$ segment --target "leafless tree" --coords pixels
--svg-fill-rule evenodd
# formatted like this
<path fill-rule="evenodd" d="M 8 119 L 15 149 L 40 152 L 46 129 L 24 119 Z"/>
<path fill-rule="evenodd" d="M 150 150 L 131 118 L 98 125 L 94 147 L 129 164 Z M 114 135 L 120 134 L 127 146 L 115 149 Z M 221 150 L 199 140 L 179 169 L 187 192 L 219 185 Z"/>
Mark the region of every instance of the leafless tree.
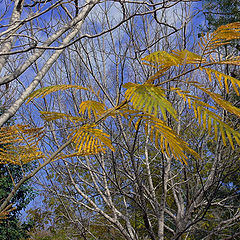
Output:
<path fill-rule="evenodd" d="M 82 39 L 86 40 L 96 38 L 112 31 L 127 22 L 133 21 L 139 16 L 148 15 L 152 15 L 159 24 L 167 25 L 165 21 L 159 22 L 157 13 L 172 6 L 177 5 L 180 1 L 110 1 L 102 2 L 98 0 L 80 1 L 29 1 L 19 0 L 14 2 L 8 1 L 2 1 L 2 10 L 1 25 L 2 31 L 0 35 L 1 52 L 0 53 L 0 70 L 2 75 L 0 79 L 0 85 L 16 84 L 18 91 L 16 99 L 0 118 L 0 124 L 1 126 L 18 111 L 26 99 L 34 90 L 38 86 L 40 82 L 44 82 L 45 76 L 65 49 L 70 47 L 74 42 L 78 42 Z M 88 29 L 83 25 L 90 13 L 95 14 L 104 4 L 113 5 L 119 10 L 115 13 L 119 15 L 115 22 L 104 26 L 100 29 L 95 29 L 95 32 L 88 32 Z M 172 34 L 178 31 L 179 28 L 169 25 L 171 31 L 167 34 Z M 37 67 L 37 73 L 33 72 L 35 64 Z"/>

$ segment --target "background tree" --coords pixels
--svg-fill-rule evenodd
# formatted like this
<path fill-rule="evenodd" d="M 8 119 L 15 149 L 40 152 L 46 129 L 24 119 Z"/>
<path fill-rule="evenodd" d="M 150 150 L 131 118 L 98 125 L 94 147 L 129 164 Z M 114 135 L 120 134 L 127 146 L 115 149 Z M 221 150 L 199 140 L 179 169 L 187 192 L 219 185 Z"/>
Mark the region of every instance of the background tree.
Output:
<path fill-rule="evenodd" d="M 33 200 L 34 196 L 33 190 L 29 183 L 24 183 L 21 187 L 17 193 L 14 197 L 11 202 L 15 208 L 6 216 L 6 219 L 1 220 L 0 227 L 0 233 L 1 239 L 5 240 L 14 239 L 12 240 L 26 239 L 28 236 L 28 232 L 34 224 L 30 221 L 23 222 L 22 215 L 23 211 L 32 200 Z M 0 198 L 2 202 L 5 199 L 11 191 L 13 187 L 13 181 L 19 181 L 22 177 L 22 171 L 21 167 L 11 164 L 5 165 L 0 163 Z M 24 165 L 24 170 L 26 171 L 28 167 Z"/>
<path fill-rule="evenodd" d="M 212 31 L 218 28 L 222 24 L 227 24 L 232 22 L 239 21 L 239 8 L 240 6 L 238 1 L 227 1 L 218 0 L 214 1 L 205 1 L 205 6 L 204 13 L 206 17 L 206 24 L 205 28 L 211 29 Z M 220 190 L 219 194 L 221 195 L 222 199 L 228 199 L 227 201 L 232 207 L 232 209 L 236 209 L 239 204 L 239 165 L 238 152 L 232 152 L 231 155 L 231 165 L 224 170 L 223 175 L 225 175 L 220 186 Z M 202 229 L 201 232 L 211 232 L 210 238 L 218 238 L 219 231 L 222 232 L 222 225 L 216 225 L 220 218 L 225 218 L 229 214 L 229 210 L 223 207 L 217 208 L 213 207 L 213 213 L 206 218 L 206 224 L 204 228 L 205 230 Z M 219 49 L 219 54 L 225 55 L 225 56 L 233 54 L 239 53 L 239 40 L 233 41 L 227 45 Z M 225 230 L 226 238 L 229 239 L 237 239 L 239 236 L 238 225 L 239 224 L 235 225 L 234 224 L 229 226 L 227 230 Z M 223 91 L 221 93 L 224 98 L 229 101 L 235 106 L 239 108 L 239 97 L 233 90 L 228 94 Z M 226 65 L 225 67 L 219 69 L 225 73 L 239 79 L 239 66 Z M 224 115 L 228 122 L 232 122 L 232 126 L 239 131 L 238 122 L 240 121 L 231 115 L 225 112 Z M 226 154 L 228 154 L 228 150 L 224 149 L 224 158 L 226 158 Z M 238 222 L 237 218 L 234 220 Z"/>
<path fill-rule="evenodd" d="M 204 9 L 205 7 L 204 13 L 208 22 L 209 27 L 214 30 L 218 27 L 225 24 L 233 22 L 236 22 L 240 20 L 240 12 L 239 14 L 240 5 L 239 1 L 235 0 L 231 1 L 229 0 L 215 0 L 211 1 L 205 0 L 204 2 L 205 4 Z"/>

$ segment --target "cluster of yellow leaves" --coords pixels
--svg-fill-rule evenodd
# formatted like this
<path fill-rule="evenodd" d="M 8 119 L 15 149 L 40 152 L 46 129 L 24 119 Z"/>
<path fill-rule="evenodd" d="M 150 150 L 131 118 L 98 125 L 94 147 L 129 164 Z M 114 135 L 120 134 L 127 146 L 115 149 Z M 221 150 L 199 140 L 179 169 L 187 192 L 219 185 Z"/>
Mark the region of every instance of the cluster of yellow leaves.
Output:
<path fill-rule="evenodd" d="M 141 114 L 134 111 L 133 110 L 133 114 L 131 117 L 129 121 L 129 125 L 132 125 L 131 124 L 135 118 L 137 119 L 134 125 L 136 130 L 137 130 L 140 124 L 140 123 L 144 125 L 144 128 L 145 134 L 149 136 L 150 140 L 154 143 L 156 148 L 161 150 L 162 154 L 167 154 L 168 157 L 171 157 L 171 153 L 175 159 L 177 159 L 183 163 L 187 163 L 186 161 L 187 157 L 184 152 L 185 151 L 190 154 L 199 159 L 199 155 L 189 147 L 188 148 L 188 144 L 179 137 L 176 132 L 175 132 L 168 126 L 167 126 L 165 122 L 154 116 L 150 114 Z"/>
<path fill-rule="evenodd" d="M 215 77 L 218 81 L 220 87 L 223 88 L 223 82 L 225 86 L 225 88 L 227 93 L 229 93 L 229 82 L 231 83 L 233 88 L 238 96 L 239 96 L 239 92 L 237 86 L 240 88 L 240 82 L 239 80 L 235 78 L 218 71 L 210 68 L 200 68 L 200 70 L 205 70 L 208 76 L 210 83 L 212 80 L 212 73 L 213 73 Z M 240 59 L 239 60 L 240 62 Z"/>
<path fill-rule="evenodd" d="M 217 30 L 212 33 L 208 33 L 203 37 L 200 40 L 199 45 L 202 51 L 202 55 L 205 55 L 210 54 L 216 50 L 217 48 L 225 45 L 230 43 L 233 40 L 239 39 L 240 37 L 240 22 L 234 22 L 236 23 L 231 23 L 226 25 L 220 26 Z"/>
<path fill-rule="evenodd" d="M 40 150 L 38 146 L 39 140 L 43 137 L 43 133 L 42 128 L 33 128 L 27 125 L 13 125 L 15 126 L 5 127 L 0 129 L 0 164 L 10 163 L 20 165 L 25 164 L 34 160 L 44 158 L 44 154 Z"/>
<path fill-rule="evenodd" d="M 95 119 L 96 119 L 100 116 L 105 112 L 105 104 L 100 102 L 89 100 L 81 103 L 79 107 L 79 112 L 80 114 L 84 114 L 86 112 L 89 119 L 93 118 L 92 117 L 92 115 L 91 115 L 92 113 Z"/>
<path fill-rule="evenodd" d="M 164 91 L 161 87 L 157 87 L 152 84 L 148 84 L 148 83 L 141 85 L 142 84 L 127 83 L 122 86 L 128 89 L 126 90 L 125 94 L 125 98 L 133 104 L 134 109 L 145 112 L 151 114 L 155 115 L 156 117 L 159 112 L 160 109 L 164 119 L 165 120 L 167 119 L 166 114 L 166 109 L 177 121 L 177 116 L 176 111 L 172 106 L 172 105 L 166 98 L 165 92 Z"/>
<path fill-rule="evenodd" d="M 87 121 L 87 119 L 77 116 L 73 116 L 69 114 L 62 113 L 56 112 L 40 111 L 41 115 L 41 118 L 46 121 L 52 121 L 60 119 L 64 119 L 72 122 L 82 122 Z"/>
<path fill-rule="evenodd" d="M 184 64 L 193 64 L 195 70 L 205 71 L 211 83 L 213 80 L 212 76 L 213 74 L 218 83 L 220 88 L 225 87 L 227 94 L 229 92 L 230 83 L 238 96 L 239 96 L 238 86 L 240 88 L 240 80 L 222 73 L 214 69 L 204 66 L 209 66 L 219 64 L 228 64 L 239 65 L 240 56 L 227 56 L 225 59 L 215 60 L 214 55 L 211 55 L 216 49 L 229 43 L 233 40 L 240 38 L 240 23 L 238 22 L 219 27 L 215 32 L 207 34 L 201 38 L 199 45 L 202 50 L 202 56 L 200 56 L 185 50 L 181 51 L 176 51 L 172 53 L 168 53 L 161 51 L 151 54 L 142 59 L 148 65 L 161 68 L 146 82 L 152 82 L 156 79 L 161 77 L 166 69 Z M 194 112 L 194 116 L 198 119 L 198 123 L 203 125 L 204 130 L 208 125 L 208 131 L 210 135 L 213 129 L 216 141 L 218 137 L 218 133 L 220 133 L 224 145 L 226 145 L 226 135 L 227 135 L 229 142 L 234 150 L 234 143 L 233 138 L 235 139 L 236 143 L 240 145 L 240 134 L 229 126 L 229 125 L 223 122 L 220 116 L 216 114 L 215 107 L 201 101 L 201 97 L 191 95 L 190 92 L 183 91 L 179 88 L 171 88 L 171 91 L 175 92 L 186 101 L 188 102 L 189 108 L 193 108 Z M 218 94 L 203 86 L 197 82 L 190 81 L 186 81 L 185 84 L 200 90 L 209 96 L 218 106 L 235 115 L 240 118 L 240 109 L 234 106 L 229 102 L 225 100 Z M 154 107 L 156 101 L 150 105 Z M 207 55 L 210 55 L 207 61 Z M 131 95 L 127 97 L 130 99 Z M 142 96 L 146 96 L 143 93 Z"/>
<path fill-rule="evenodd" d="M 143 64 L 146 65 L 153 67 L 157 69 L 157 72 L 147 80 L 147 83 L 153 83 L 154 80 L 162 76 L 166 73 L 167 70 L 174 66 L 179 66 L 189 64 L 201 64 L 202 62 L 206 62 L 206 60 L 201 56 L 189 51 L 185 49 L 183 50 L 178 50 L 171 52 L 173 53 L 168 53 L 164 51 L 159 51 L 152 53 L 146 57 L 142 58 Z"/>
<path fill-rule="evenodd" d="M 107 147 L 114 151 L 111 141 L 109 138 L 110 136 L 102 131 L 101 129 L 97 129 L 95 124 L 86 124 L 85 125 L 79 128 L 73 130 L 71 134 L 70 133 L 70 137 L 73 136 L 72 139 L 73 143 L 75 143 L 75 147 L 79 154 L 82 155 L 87 155 L 96 154 L 100 152 L 105 152 Z"/>
<path fill-rule="evenodd" d="M 177 66 L 185 64 L 195 64 L 200 63 L 204 61 L 201 56 L 189 51 L 185 49 L 181 51 L 180 50 L 174 51 L 170 53 L 163 51 L 158 51 L 151 54 L 143 58 L 142 57 L 143 64 L 148 65 L 154 67 L 160 67 L 163 69 L 168 68 L 173 66 Z"/>
<path fill-rule="evenodd" d="M 119 113 L 123 116 L 129 119 L 129 125 L 134 124 L 136 130 L 142 126 L 152 142 L 165 154 L 186 163 L 188 153 L 197 158 L 199 157 L 197 153 L 189 147 L 187 143 L 180 138 L 167 124 L 167 120 L 169 116 L 178 121 L 177 113 L 172 104 L 166 97 L 165 91 L 161 86 L 161 80 L 155 85 L 154 81 L 161 78 L 170 68 L 190 65 L 192 70 L 186 73 L 197 70 L 205 72 L 209 79 L 209 82 L 216 80 L 221 88 L 225 87 L 227 94 L 231 85 L 239 96 L 238 88 L 240 84 L 239 80 L 208 67 L 217 64 L 230 64 L 239 65 L 240 56 L 228 56 L 223 59 L 217 60 L 214 58 L 216 49 L 229 43 L 233 40 L 240 38 L 240 22 L 226 25 L 219 28 L 214 33 L 209 33 L 202 37 L 199 44 L 203 54 L 199 55 L 187 50 L 176 50 L 171 53 L 160 51 L 151 54 L 143 58 L 143 64 L 148 65 L 156 69 L 156 73 L 143 84 L 127 83 L 123 85 L 127 89 L 125 93 L 125 100 L 118 106 L 112 109 L 107 109 L 104 103 L 99 102 L 92 100 L 82 102 L 79 107 L 79 116 L 73 116 L 69 114 L 54 112 L 41 112 L 43 119 L 47 121 L 54 121 L 60 119 L 64 119 L 68 121 L 82 123 L 73 125 L 76 127 L 71 130 L 70 136 L 76 148 L 76 152 L 68 155 L 59 154 L 57 158 L 62 158 L 94 154 L 101 152 L 105 152 L 108 147 L 111 151 L 115 151 L 109 136 L 96 126 L 108 116 L 112 117 Z M 217 108 L 221 108 L 239 117 L 240 115 L 240 110 L 225 100 L 217 93 L 201 85 L 202 82 L 184 81 L 189 87 L 208 95 L 211 99 L 211 105 L 203 101 L 200 96 L 196 96 L 189 91 L 184 91 L 180 88 L 170 88 L 171 92 L 177 95 L 183 99 L 193 111 L 194 116 L 198 121 L 210 134 L 214 133 L 216 141 L 220 133 L 223 142 L 226 146 L 226 135 L 233 149 L 236 143 L 240 145 L 240 137 L 239 133 L 226 124 L 217 113 Z M 59 85 L 42 88 L 32 93 L 29 98 L 28 102 L 37 97 L 44 97 L 48 94 L 61 90 L 74 89 L 92 91 L 91 89 L 80 86 L 70 85 Z M 26 148 L 23 153 L 20 146 L 18 155 L 13 151 L 12 155 L 19 158 L 12 161 L 10 156 L 5 156 L 8 162 L 14 162 L 20 164 L 27 161 L 24 157 L 28 155 L 28 161 L 42 156 L 40 150 L 38 155 L 31 155 Z M 14 146 L 23 142 L 15 138 L 9 138 L 9 146 Z M 29 149 L 34 149 L 32 154 L 36 154 L 37 150 L 37 145 L 31 145 L 31 139 L 26 139 Z M 1 153 L 6 155 L 9 151 L 2 148 Z M 178 76 L 167 81 L 179 81 Z M 18 135 L 23 130 L 19 129 L 13 134 Z M 181 76 L 185 75 L 186 71 L 179 75 Z M 4 137 L 4 132 L 0 137 Z M 4 159 L 0 157 L 0 162 Z M 1 130 L 7 132 L 7 129 Z M 23 156 L 20 160 L 19 156 Z"/>

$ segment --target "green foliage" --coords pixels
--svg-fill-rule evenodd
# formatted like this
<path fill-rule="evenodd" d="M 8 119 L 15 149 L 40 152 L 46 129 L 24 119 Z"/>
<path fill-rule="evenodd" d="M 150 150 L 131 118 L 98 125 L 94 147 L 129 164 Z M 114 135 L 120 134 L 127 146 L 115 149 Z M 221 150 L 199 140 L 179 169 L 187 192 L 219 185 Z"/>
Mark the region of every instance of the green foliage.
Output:
<path fill-rule="evenodd" d="M 20 219 L 21 215 L 21 211 L 26 208 L 26 207 L 34 197 L 34 192 L 30 185 L 27 183 L 21 186 L 19 190 L 15 195 L 11 202 L 14 207 L 9 213 L 6 218 L 1 220 L 0 227 L 0 235 L 2 240 L 17 240 L 24 239 L 28 237 L 28 232 L 31 228 L 33 226 L 33 222 L 29 221 L 25 222 L 21 222 Z M 11 191 L 14 185 L 13 181 L 19 181 L 23 174 L 23 170 L 28 171 L 32 167 L 32 163 L 24 166 L 23 168 L 17 165 L 9 164 L 8 165 L 0 164 L 0 200 L 4 200 L 8 195 Z"/>
<path fill-rule="evenodd" d="M 211 28 L 215 29 L 220 26 L 228 23 L 240 21 L 240 10 L 239 12 L 240 6 L 240 2 L 237 0 L 204 0 L 205 8 L 206 8 L 205 15 L 207 20 L 208 20 L 210 27 Z"/>

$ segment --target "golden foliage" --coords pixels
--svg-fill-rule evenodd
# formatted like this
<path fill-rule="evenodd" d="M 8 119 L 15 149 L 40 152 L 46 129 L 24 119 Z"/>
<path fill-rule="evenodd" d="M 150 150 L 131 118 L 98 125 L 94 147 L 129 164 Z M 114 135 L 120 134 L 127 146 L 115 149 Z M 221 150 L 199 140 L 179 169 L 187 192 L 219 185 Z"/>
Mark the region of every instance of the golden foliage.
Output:
<path fill-rule="evenodd" d="M 206 93 L 221 107 L 228 111 L 229 112 L 234 114 L 238 117 L 240 117 L 240 109 L 234 106 L 229 102 L 223 99 L 221 95 L 214 93 L 203 87 L 198 85 L 194 84 L 194 86 Z"/>
<path fill-rule="evenodd" d="M 177 133 L 172 130 L 164 121 L 162 121 L 158 118 L 152 115 L 143 113 L 137 113 L 134 111 L 132 111 L 133 115 L 131 117 L 129 121 L 130 126 L 134 119 L 136 119 L 136 121 L 134 125 L 136 130 L 137 130 L 140 124 L 143 124 L 145 133 L 147 135 L 149 135 L 150 139 L 155 145 L 156 148 L 161 150 L 162 154 L 167 154 L 168 157 L 171 157 L 171 153 L 172 154 L 174 158 L 179 160 L 183 163 L 187 163 L 186 161 L 188 158 L 185 153 L 186 152 L 197 158 L 200 158 L 198 154 L 188 146 L 188 144 L 180 138 Z M 127 112 L 125 114 L 129 112 L 127 110 Z"/>
<path fill-rule="evenodd" d="M 71 116 L 73 115 L 63 113 L 55 112 L 44 111 L 40 111 L 41 115 L 41 118 L 45 120 L 46 121 L 52 121 L 56 120 L 61 119 L 69 120 L 73 122 L 83 122 L 88 120 L 81 117 L 75 116 Z"/>
<path fill-rule="evenodd" d="M 184 101 L 188 103 L 189 108 L 192 108 L 194 112 L 194 116 L 198 121 L 201 126 L 202 124 L 204 129 L 208 129 L 209 136 L 213 132 L 214 132 L 216 142 L 218 138 L 218 132 L 220 132 L 222 139 L 224 145 L 226 146 L 226 140 L 225 133 L 229 140 L 232 149 L 234 149 L 234 143 L 233 145 L 232 135 L 240 146 L 240 134 L 228 125 L 222 121 L 220 116 L 212 111 L 216 108 L 200 100 L 201 98 L 194 96 L 190 95 L 188 91 L 183 91 L 178 88 L 171 88 L 172 91 L 176 91 L 178 95 L 184 99 Z M 228 102 L 223 99 L 219 94 L 213 93 L 206 89 L 196 84 L 192 84 L 206 93 L 214 99 L 217 104 L 223 108 L 232 113 L 240 117 L 240 109 L 233 106 Z"/>
<path fill-rule="evenodd" d="M 160 67 L 160 68 L 168 71 L 169 67 L 182 65 L 187 64 L 195 64 L 207 61 L 201 57 L 201 56 L 189 51 L 185 49 L 186 50 L 178 50 L 171 52 L 173 53 L 168 53 L 164 51 L 159 51 L 152 53 L 146 57 L 142 58 L 143 64 L 151 66 L 157 68 L 155 67 Z"/>
<path fill-rule="evenodd" d="M 102 115 L 105 111 L 105 104 L 100 102 L 89 100 L 81 103 L 79 107 L 79 113 L 81 114 L 85 114 L 83 113 L 87 112 L 88 118 L 91 119 L 92 117 L 91 113 L 92 113 L 95 119 Z"/>
<path fill-rule="evenodd" d="M 201 55 L 185 50 L 175 50 L 170 53 L 163 51 L 159 51 L 151 54 L 143 58 L 143 64 L 150 66 L 156 69 L 156 73 L 143 84 L 129 83 L 123 84 L 126 89 L 124 101 L 110 110 L 106 110 L 105 104 L 90 100 L 81 103 L 79 113 L 84 115 L 89 118 L 86 119 L 68 114 L 53 112 L 41 112 L 43 120 L 50 121 L 59 119 L 63 119 L 74 122 L 82 122 L 83 126 L 72 129 L 70 136 L 75 146 L 77 152 L 67 155 L 59 154 L 56 159 L 77 156 L 81 156 L 103 152 L 108 148 L 114 152 L 114 148 L 108 135 L 96 126 L 108 116 L 112 117 L 119 113 L 128 119 L 130 127 L 133 123 L 137 131 L 141 126 L 145 129 L 145 133 L 155 145 L 164 154 L 186 163 L 189 154 L 199 159 L 199 155 L 166 124 L 170 118 L 178 120 L 177 112 L 170 101 L 166 97 L 165 90 L 160 85 L 167 82 L 176 81 L 183 83 L 190 91 L 184 91 L 179 87 L 169 89 L 171 93 L 182 98 L 188 105 L 190 111 L 198 121 L 209 134 L 214 134 L 216 141 L 220 135 L 225 146 L 227 138 L 233 149 L 236 143 L 240 145 L 240 137 L 239 133 L 226 124 L 218 114 L 219 107 L 239 117 L 240 115 L 240 110 L 211 89 L 203 86 L 198 82 L 189 80 L 185 81 L 179 78 L 196 70 L 206 73 L 210 84 L 214 77 L 218 83 L 220 88 L 225 88 L 228 94 L 231 85 L 236 93 L 239 95 L 238 87 L 240 87 L 240 81 L 237 79 L 222 73 L 209 67 L 219 64 L 230 64 L 239 65 L 240 56 L 228 56 L 224 58 L 216 59 L 215 50 L 235 40 L 240 38 L 240 22 L 222 26 L 212 33 L 208 33 L 200 39 L 199 45 L 201 50 Z M 0 161 L 13 162 L 17 164 L 21 164 L 30 160 L 42 157 L 42 153 L 37 148 L 37 144 L 31 144 L 31 138 L 19 138 L 24 129 L 17 127 L 14 134 L 14 127 L 10 127 L 7 135 L 7 129 L 2 129 L 2 135 L 3 143 L 7 147 L 1 149 L 1 155 L 5 154 L 7 158 L 1 157 Z M 94 92 L 90 89 L 79 86 L 69 85 L 48 86 L 33 92 L 29 97 L 28 102 L 37 97 L 44 97 L 49 94 L 59 90 L 66 90 L 72 88 Z M 154 85 L 154 80 L 163 76 L 171 68 L 178 68 L 184 65 L 184 72 L 173 78 Z M 17 145 L 21 146 L 13 150 L 12 158 L 6 155 L 11 147 Z M 39 155 L 32 156 L 27 149 L 21 150 L 21 147 L 29 146 L 33 155 L 39 152 Z M 209 104 L 202 100 L 202 96 L 207 94 L 210 99 Z M 164 121 L 158 118 L 160 111 Z M 200 93 L 199 96 L 195 95 L 196 92 Z M 131 102 L 131 107 L 127 104 Z M 38 142 L 36 139 L 32 142 Z M 212 106 L 215 101 L 216 105 Z M 25 146 L 23 143 L 25 139 Z"/>
<path fill-rule="evenodd" d="M 238 86 L 240 89 L 240 82 L 239 80 L 235 78 L 218 71 L 210 68 L 200 68 L 201 70 L 205 70 L 208 76 L 210 83 L 212 80 L 212 74 L 214 75 L 218 82 L 220 87 L 223 88 L 223 86 L 225 86 L 226 92 L 229 93 L 229 82 L 231 83 L 233 88 L 238 96 L 239 96 Z M 240 59 L 239 60 L 240 62 Z"/>
<path fill-rule="evenodd" d="M 44 158 L 44 154 L 40 150 L 38 146 L 39 140 L 43 137 L 43 133 L 42 128 L 33 128 L 27 125 L 13 125 L 15 126 L 5 127 L 0 129 L 0 163 L 3 164 L 11 163 L 13 164 L 22 165 L 32 161 L 38 159 Z"/>
<path fill-rule="evenodd" d="M 194 67 L 192 71 L 197 69 L 206 72 L 209 82 L 212 82 L 213 77 L 218 81 L 220 89 L 221 88 L 225 87 L 226 92 L 229 93 L 230 83 L 238 96 L 239 96 L 238 86 L 240 88 L 240 81 L 233 77 L 229 76 L 214 69 L 204 66 L 209 66 L 219 64 L 228 64 L 239 65 L 240 56 L 227 56 L 225 59 L 215 60 L 212 54 L 215 49 L 230 43 L 233 40 L 240 38 L 240 23 L 238 22 L 219 27 L 215 32 L 206 34 L 205 36 L 201 38 L 199 45 L 202 50 L 202 57 L 186 50 L 180 51 L 173 51 L 173 53 L 167 53 L 163 51 L 159 51 L 151 54 L 142 59 L 144 63 L 155 68 L 158 68 L 156 73 L 146 82 L 147 84 L 152 83 L 156 79 L 162 76 L 170 67 L 183 65 L 184 64 L 193 64 Z M 220 132 L 223 144 L 226 145 L 226 135 L 232 148 L 234 149 L 234 143 L 233 138 L 235 139 L 236 143 L 240 145 L 240 137 L 239 133 L 233 129 L 227 124 L 222 121 L 221 117 L 217 114 L 215 106 L 212 106 L 207 103 L 202 101 L 200 97 L 191 94 L 191 91 L 184 91 L 180 88 L 170 88 L 171 92 L 175 92 L 188 103 L 189 108 L 193 108 L 194 116 L 198 119 L 198 123 L 202 125 L 204 129 L 208 128 L 209 135 L 213 132 L 217 141 Z M 185 84 L 194 87 L 208 95 L 218 106 L 235 115 L 240 118 L 240 109 L 234 106 L 228 101 L 224 100 L 222 96 L 199 84 L 199 83 L 191 81 L 186 81 Z M 129 98 L 134 95 L 136 99 L 133 105 L 134 108 L 140 110 L 140 107 L 146 102 L 151 106 L 150 110 L 153 111 L 152 108 L 157 101 L 150 95 L 144 94 L 143 93 L 140 101 L 137 97 L 138 91 L 133 89 L 133 91 L 127 99 L 133 101 Z M 141 110 L 147 113 L 151 113 L 147 107 Z M 209 55 L 208 61 L 205 56 Z M 168 110 L 168 106 L 166 104 L 166 111 Z"/>
<path fill-rule="evenodd" d="M 73 88 L 76 89 L 81 90 L 85 90 L 89 91 L 89 89 L 81 86 L 75 85 L 53 85 L 55 86 L 50 86 L 42 88 L 39 89 L 35 91 L 31 94 L 30 94 L 26 103 L 28 103 L 33 99 L 41 96 L 42 98 L 51 93 L 61 90 L 65 90 Z"/>
<path fill-rule="evenodd" d="M 75 144 L 75 148 L 79 155 L 89 155 L 96 154 L 100 152 L 105 152 L 107 147 L 114 151 L 114 146 L 113 148 L 110 138 L 109 140 L 109 135 L 105 133 L 100 129 L 94 128 L 97 127 L 93 124 L 85 124 L 85 125 L 79 128 L 73 130 L 69 137 L 73 136 L 72 137 L 72 140 Z"/>
<path fill-rule="evenodd" d="M 217 48 L 225 45 L 230 43 L 233 40 L 239 39 L 240 37 L 240 22 L 234 22 L 236 23 L 231 23 L 226 25 L 220 26 L 217 30 L 212 33 L 208 33 L 203 37 L 200 40 L 199 45 L 202 51 L 202 55 L 206 55 L 211 53 Z"/>
<path fill-rule="evenodd" d="M 157 87 L 152 84 L 143 84 L 143 85 L 131 83 L 130 82 L 125 84 L 122 86 L 128 89 L 125 93 L 125 98 L 133 104 L 133 108 L 147 113 L 152 114 L 156 117 L 160 109 L 164 119 L 165 120 L 167 119 L 166 115 L 166 111 L 168 111 L 177 121 L 177 116 L 176 111 L 172 106 L 172 104 L 166 99 L 166 95 L 161 87 Z"/>

